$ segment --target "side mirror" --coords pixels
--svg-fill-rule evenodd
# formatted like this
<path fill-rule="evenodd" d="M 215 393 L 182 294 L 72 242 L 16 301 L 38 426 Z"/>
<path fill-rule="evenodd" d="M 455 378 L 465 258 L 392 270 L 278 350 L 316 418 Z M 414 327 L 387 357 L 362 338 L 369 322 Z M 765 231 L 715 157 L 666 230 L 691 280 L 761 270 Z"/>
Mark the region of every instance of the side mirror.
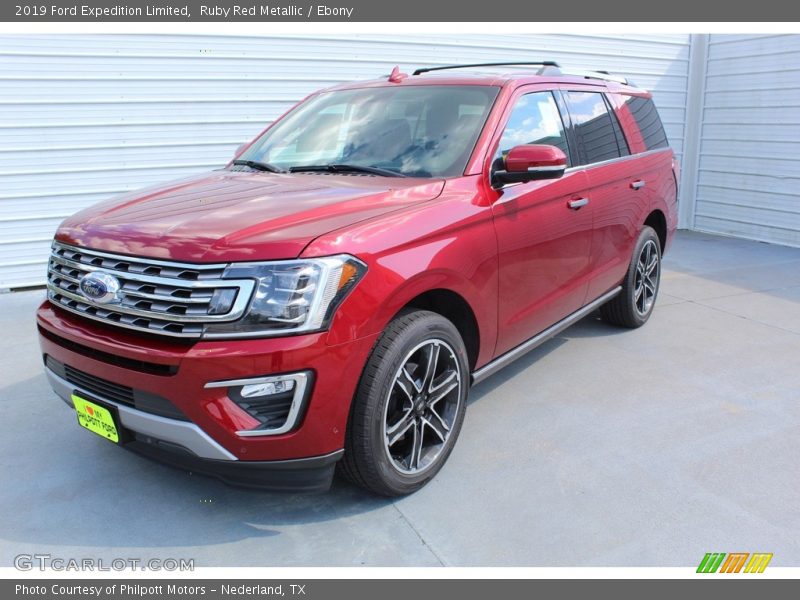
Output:
<path fill-rule="evenodd" d="M 567 158 L 563 151 L 554 145 L 517 145 L 511 149 L 492 172 L 492 186 L 498 188 L 511 183 L 521 183 L 535 180 L 560 178 L 564 174 L 567 164 Z"/>

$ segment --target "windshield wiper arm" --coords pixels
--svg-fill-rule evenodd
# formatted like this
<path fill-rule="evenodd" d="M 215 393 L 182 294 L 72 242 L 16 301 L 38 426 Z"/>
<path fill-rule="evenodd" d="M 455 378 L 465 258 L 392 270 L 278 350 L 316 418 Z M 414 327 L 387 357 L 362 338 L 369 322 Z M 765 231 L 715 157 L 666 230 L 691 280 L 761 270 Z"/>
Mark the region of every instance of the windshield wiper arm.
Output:
<path fill-rule="evenodd" d="M 306 165 L 290 167 L 289 172 L 312 172 L 316 171 L 323 172 L 358 172 L 387 177 L 406 177 L 405 174 L 395 171 L 378 167 L 344 164 L 337 164 L 314 165 Z"/>
<path fill-rule="evenodd" d="M 251 160 L 237 159 L 231 162 L 234 165 L 240 165 L 247 166 L 254 169 L 274 173 L 286 173 L 287 171 L 269 163 Z"/>

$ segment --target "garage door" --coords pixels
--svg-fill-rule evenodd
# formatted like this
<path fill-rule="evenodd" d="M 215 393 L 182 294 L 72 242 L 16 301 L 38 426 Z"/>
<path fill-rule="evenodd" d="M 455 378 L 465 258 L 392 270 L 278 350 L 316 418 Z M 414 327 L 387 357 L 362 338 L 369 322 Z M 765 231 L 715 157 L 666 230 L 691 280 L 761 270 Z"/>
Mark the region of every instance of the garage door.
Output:
<path fill-rule="evenodd" d="M 653 89 L 673 147 L 681 151 L 688 61 L 688 36 L 381 36 L 271 37 L 160 35 L 90 36 L 86 35 L 0 36 L 0 77 L 2 81 L 0 137 L 0 290 L 43 284 L 50 237 L 61 220 L 76 210 L 121 192 L 223 165 L 237 147 L 303 96 L 319 88 L 347 80 L 380 76 L 397 64 L 408 70 L 415 66 L 485 61 L 554 59 L 573 68 L 614 70 L 629 75 L 637 84 Z"/>
<path fill-rule="evenodd" d="M 800 65 L 800 36 L 734 36 L 712 35 L 709 42 L 694 227 L 701 230 L 796 246 L 800 246 Z"/>

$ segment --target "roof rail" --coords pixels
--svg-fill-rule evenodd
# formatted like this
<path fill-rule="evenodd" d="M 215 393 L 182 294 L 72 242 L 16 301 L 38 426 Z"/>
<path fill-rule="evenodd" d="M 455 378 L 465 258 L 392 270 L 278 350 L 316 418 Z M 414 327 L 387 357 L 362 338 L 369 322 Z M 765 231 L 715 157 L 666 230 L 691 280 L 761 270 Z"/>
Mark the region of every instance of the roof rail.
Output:
<path fill-rule="evenodd" d="M 413 73 L 414 76 L 420 75 L 427 72 L 468 68 L 506 66 L 536 66 L 540 67 L 538 75 L 567 76 L 572 76 L 616 82 L 622 84 L 634 86 L 633 82 L 624 76 L 614 75 L 604 70 L 583 70 L 561 69 L 559 64 L 554 61 L 527 61 L 525 62 L 507 62 L 483 63 L 456 65 L 451 65 L 436 67 L 418 68 Z"/>
<path fill-rule="evenodd" d="M 467 68 L 505 66 L 522 66 L 559 67 L 558 63 L 551 61 L 532 61 L 530 62 L 507 62 L 485 63 L 455 65 L 451 65 L 436 67 L 421 68 L 417 69 L 413 72 L 414 76 L 420 75 L 427 72 L 456 69 Z"/>
<path fill-rule="evenodd" d="M 616 82 L 621 84 L 630 85 L 634 85 L 627 77 L 611 74 L 607 71 L 601 70 L 574 70 L 570 69 L 568 70 L 562 70 L 561 75 L 582 77 L 592 79 L 597 79 Z"/>

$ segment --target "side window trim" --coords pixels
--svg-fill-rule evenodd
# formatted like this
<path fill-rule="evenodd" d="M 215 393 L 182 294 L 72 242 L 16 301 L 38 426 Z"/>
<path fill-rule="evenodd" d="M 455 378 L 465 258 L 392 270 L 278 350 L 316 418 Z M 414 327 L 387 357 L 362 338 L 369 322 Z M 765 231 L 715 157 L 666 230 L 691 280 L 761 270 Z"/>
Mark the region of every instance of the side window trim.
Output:
<path fill-rule="evenodd" d="M 559 102 L 559 98 L 557 97 L 555 88 L 548 91 L 549 92 L 554 102 L 561 124 L 567 148 L 567 166 L 569 167 L 574 164 L 573 157 L 572 159 L 573 153 L 572 145 L 570 141 L 570 136 L 567 132 L 567 124 L 564 119 Z"/>
<path fill-rule="evenodd" d="M 631 155 L 630 146 L 620 123 L 613 105 L 607 93 L 602 93 L 607 110 L 612 121 L 613 128 L 616 139 L 620 157 L 623 157 Z"/>
<path fill-rule="evenodd" d="M 553 88 L 550 91 L 554 99 L 564 129 L 568 152 L 568 168 L 578 166 L 580 159 L 578 145 L 573 126 L 571 115 L 565 102 L 560 88 Z"/>

